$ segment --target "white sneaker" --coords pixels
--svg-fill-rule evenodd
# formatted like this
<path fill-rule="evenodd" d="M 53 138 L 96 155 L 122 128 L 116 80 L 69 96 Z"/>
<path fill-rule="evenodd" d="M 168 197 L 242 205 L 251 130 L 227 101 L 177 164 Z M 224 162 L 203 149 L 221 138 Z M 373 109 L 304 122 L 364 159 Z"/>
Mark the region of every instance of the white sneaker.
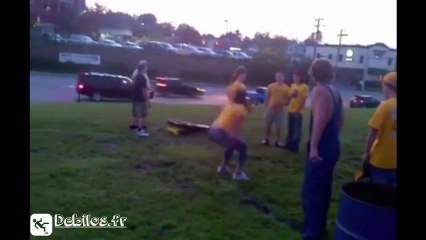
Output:
<path fill-rule="evenodd" d="M 249 177 L 243 172 L 239 173 L 238 174 L 236 173 L 233 174 L 233 180 L 240 181 L 245 181 L 249 180 Z"/>
<path fill-rule="evenodd" d="M 229 167 L 227 165 L 224 169 L 221 165 L 219 167 L 218 165 L 217 172 L 221 174 L 224 173 L 231 173 L 231 171 Z"/>
<path fill-rule="evenodd" d="M 141 129 L 141 130 L 136 131 L 136 134 L 141 137 L 148 137 L 149 136 L 149 132 L 148 134 L 145 130 Z"/>

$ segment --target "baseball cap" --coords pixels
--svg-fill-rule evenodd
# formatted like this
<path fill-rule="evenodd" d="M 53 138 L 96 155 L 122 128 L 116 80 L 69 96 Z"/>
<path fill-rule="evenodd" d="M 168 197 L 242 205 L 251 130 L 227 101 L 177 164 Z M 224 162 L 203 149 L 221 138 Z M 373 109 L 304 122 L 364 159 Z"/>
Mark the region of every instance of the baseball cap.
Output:
<path fill-rule="evenodd" d="M 144 65 L 142 66 L 144 66 L 148 64 L 149 63 L 145 60 L 140 60 L 138 64 L 138 66 Z"/>
<path fill-rule="evenodd" d="M 388 84 L 392 86 L 397 87 L 397 74 L 394 70 L 393 72 L 390 72 L 383 77 L 382 82 Z"/>

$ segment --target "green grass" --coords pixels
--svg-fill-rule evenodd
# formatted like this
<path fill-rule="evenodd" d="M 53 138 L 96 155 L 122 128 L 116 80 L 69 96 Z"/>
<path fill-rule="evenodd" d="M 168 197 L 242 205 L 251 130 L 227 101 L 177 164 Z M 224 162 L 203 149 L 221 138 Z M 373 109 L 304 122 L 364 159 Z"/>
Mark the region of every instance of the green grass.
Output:
<path fill-rule="evenodd" d="M 130 104 L 87 104 L 35 105 L 31 106 L 30 142 L 30 213 L 49 213 L 70 216 L 74 213 L 112 217 L 115 213 L 127 217 L 127 229 L 54 229 L 51 239 L 186 239 L 301 239 L 297 231 L 248 205 L 240 204 L 241 191 L 246 191 L 262 201 L 277 214 L 286 219 L 292 219 L 301 224 L 302 214 L 300 199 L 300 189 L 302 178 L 308 119 L 306 113 L 301 155 L 290 154 L 283 150 L 258 146 L 263 134 L 263 121 L 260 109 L 251 116 L 245 129 L 246 140 L 249 145 L 249 157 L 246 170 L 251 179 L 248 183 L 235 183 L 228 178 L 218 177 L 215 170 L 221 159 L 221 149 L 208 141 L 205 134 L 182 137 L 173 136 L 164 130 L 166 119 L 173 118 L 209 124 L 217 113 L 218 107 L 194 106 L 176 106 L 154 105 L 149 118 L 152 136 L 141 140 L 128 131 Z M 342 137 L 342 155 L 336 170 L 333 196 L 329 217 L 329 230 L 333 232 L 340 186 L 344 181 L 351 181 L 354 172 L 359 165 L 358 159 L 362 151 L 367 121 L 372 112 L 368 110 L 348 110 L 346 124 Z"/>

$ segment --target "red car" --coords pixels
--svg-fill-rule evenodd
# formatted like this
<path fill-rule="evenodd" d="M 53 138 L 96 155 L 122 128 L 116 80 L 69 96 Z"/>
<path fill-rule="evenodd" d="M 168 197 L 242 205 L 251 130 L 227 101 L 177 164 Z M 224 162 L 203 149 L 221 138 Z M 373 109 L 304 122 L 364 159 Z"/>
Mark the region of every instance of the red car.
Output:
<path fill-rule="evenodd" d="M 125 76 L 100 73 L 88 72 L 84 72 L 79 74 L 76 85 L 76 91 L 78 95 L 77 101 L 80 101 L 80 95 L 87 96 L 93 101 L 101 101 L 106 98 L 117 99 L 123 99 L 130 100 L 132 92 L 133 85 L 133 81 L 129 78 Z M 150 93 L 151 100 L 154 96 L 153 90 Z"/>

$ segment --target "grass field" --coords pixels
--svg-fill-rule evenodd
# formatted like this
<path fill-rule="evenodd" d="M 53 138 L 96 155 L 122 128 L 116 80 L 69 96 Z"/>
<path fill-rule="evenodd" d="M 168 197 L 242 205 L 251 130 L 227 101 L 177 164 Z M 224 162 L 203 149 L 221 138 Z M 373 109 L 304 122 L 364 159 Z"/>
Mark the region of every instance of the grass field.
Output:
<path fill-rule="evenodd" d="M 302 211 L 300 201 L 300 188 L 303 175 L 303 165 L 307 131 L 307 113 L 304 120 L 304 136 L 301 154 L 291 154 L 283 150 L 258 145 L 263 135 L 261 109 L 251 116 L 246 126 L 245 135 L 250 148 L 246 172 L 252 179 L 245 183 L 234 183 L 230 177 L 219 177 L 215 170 L 221 159 L 221 149 L 208 141 L 205 134 L 182 137 L 173 136 L 164 130 L 166 120 L 172 118 L 210 124 L 217 113 L 218 107 L 154 105 L 149 118 L 152 137 L 144 139 L 138 138 L 128 130 L 130 108 L 129 104 L 88 104 L 44 105 L 31 105 L 30 144 L 30 213 L 48 213 L 69 216 L 73 214 L 112 217 L 115 213 L 127 217 L 127 229 L 54 229 L 50 239 L 136 239 L 179 239 L 183 240 L 194 239 L 287 239 L 301 239 L 296 227 L 302 223 Z M 340 186 L 344 182 L 352 180 L 353 173 L 359 165 L 359 158 L 362 152 L 367 122 L 372 113 L 368 110 L 346 110 L 346 125 L 341 137 L 342 155 L 336 170 L 334 190 L 329 218 L 329 230 L 333 232 Z M 254 197 L 264 205 L 260 210 L 242 200 L 249 195 Z"/>

